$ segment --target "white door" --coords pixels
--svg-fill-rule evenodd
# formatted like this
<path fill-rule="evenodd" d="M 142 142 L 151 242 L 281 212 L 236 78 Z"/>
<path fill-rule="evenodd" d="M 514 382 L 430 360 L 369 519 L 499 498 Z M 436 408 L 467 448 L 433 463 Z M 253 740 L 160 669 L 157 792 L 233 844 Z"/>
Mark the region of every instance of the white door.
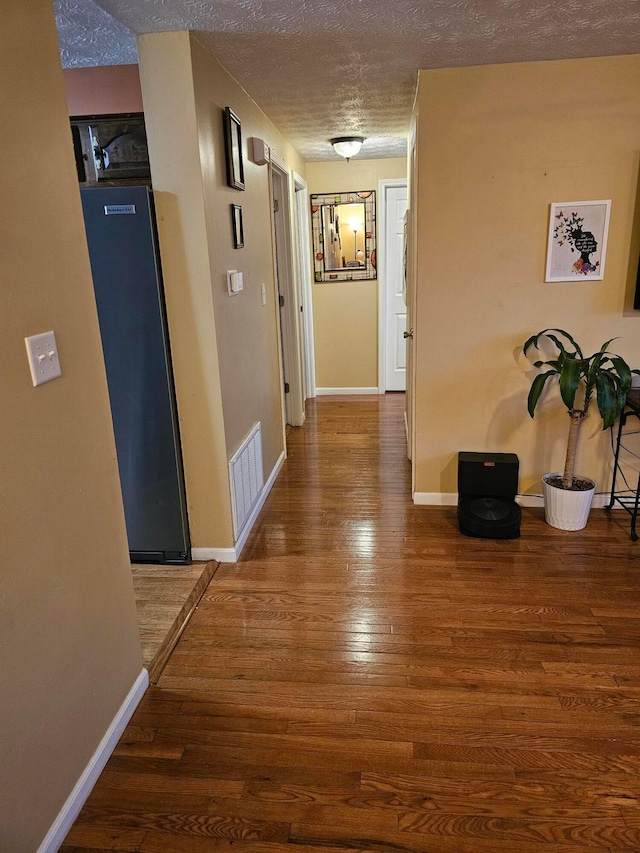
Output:
<path fill-rule="evenodd" d="M 390 186 L 386 188 L 385 269 L 384 268 L 385 298 L 385 387 L 386 391 L 404 391 L 406 387 L 406 342 L 404 338 L 406 327 L 406 305 L 403 293 L 404 273 L 404 220 L 407 207 L 407 190 L 406 186 Z"/>

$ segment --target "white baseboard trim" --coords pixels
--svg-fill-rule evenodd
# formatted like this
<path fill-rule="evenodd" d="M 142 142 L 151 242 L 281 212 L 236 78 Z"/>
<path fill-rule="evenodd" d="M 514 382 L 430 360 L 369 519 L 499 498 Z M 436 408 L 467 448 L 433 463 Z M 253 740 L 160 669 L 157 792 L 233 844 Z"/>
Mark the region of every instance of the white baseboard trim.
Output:
<path fill-rule="evenodd" d="M 415 492 L 413 496 L 413 502 L 417 505 L 450 506 L 457 506 L 458 500 L 458 493 L 437 493 Z M 519 495 L 516 499 L 517 503 L 524 507 L 543 507 L 544 504 L 542 496 L 536 495 Z M 609 497 L 607 494 L 595 494 L 592 506 L 594 508 L 602 508 L 608 503 Z"/>
<path fill-rule="evenodd" d="M 214 560 L 218 562 L 236 562 L 237 556 L 235 548 L 192 548 L 192 557 L 194 561 L 209 561 Z"/>
<path fill-rule="evenodd" d="M 146 690 L 149 684 L 149 677 L 146 669 L 142 669 L 137 678 L 94 753 L 38 849 L 37 853 L 56 853 L 64 840 L 89 795 Z"/>
<path fill-rule="evenodd" d="M 438 493 L 416 492 L 413 495 L 413 503 L 417 505 L 453 506 L 457 506 L 458 498 L 457 493 Z"/>
<path fill-rule="evenodd" d="M 316 396 L 329 395 L 376 395 L 380 394 L 378 386 L 374 387 L 349 387 L 327 388 L 316 387 Z"/>
<path fill-rule="evenodd" d="M 233 548 L 192 548 L 192 556 L 194 560 L 215 560 L 219 562 L 234 563 L 238 560 L 254 524 L 283 465 L 286 457 L 283 450 L 274 467 L 262 489 L 255 506 L 247 520 L 240 535 Z"/>

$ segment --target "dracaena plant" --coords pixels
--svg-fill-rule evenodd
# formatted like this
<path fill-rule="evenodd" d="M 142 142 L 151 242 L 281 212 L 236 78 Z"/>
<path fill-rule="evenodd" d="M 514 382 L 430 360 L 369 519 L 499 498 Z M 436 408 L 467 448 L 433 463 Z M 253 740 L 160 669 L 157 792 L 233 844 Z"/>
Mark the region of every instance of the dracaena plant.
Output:
<path fill-rule="evenodd" d="M 570 334 L 560 329 L 545 329 L 527 340 L 522 348 L 525 356 L 531 348 L 539 349 L 539 342 L 545 338 L 553 344 L 557 351 L 556 357 L 548 361 L 536 360 L 533 365 L 538 368 L 549 368 L 534 378 L 528 396 L 528 411 L 532 418 L 544 387 L 549 380 L 558 379 L 562 400 L 567 408 L 570 419 L 570 425 L 565 464 L 561 488 L 572 489 L 574 477 L 576 454 L 580 427 L 589 410 L 594 394 L 603 425 L 603 430 L 612 426 L 623 409 L 631 383 L 632 374 L 640 371 L 631 369 L 622 357 L 607 350 L 614 338 L 607 340 L 596 354 L 586 356 Z"/>

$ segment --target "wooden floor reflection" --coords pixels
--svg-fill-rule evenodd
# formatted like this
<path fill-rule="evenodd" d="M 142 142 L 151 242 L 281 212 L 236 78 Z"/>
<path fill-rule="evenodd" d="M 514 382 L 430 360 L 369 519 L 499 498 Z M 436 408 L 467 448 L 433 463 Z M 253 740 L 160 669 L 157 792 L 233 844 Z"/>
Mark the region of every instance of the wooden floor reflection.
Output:
<path fill-rule="evenodd" d="M 413 507 L 404 435 L 403 394 L 371 398 L 323 398 L 309 404 L 306 425 L 288 435 L 289 456 L 238 564 L 220 565 L 156 686 L 149 690 L 66 841 L 63 851 L 111 850 L 171 853 L 229 850 L 259 853 L 343 853 L 357 851 L 434 853 L 586 853 L 640 850 L 640 667 L 639 546 L 629 540 L 627 514 L 595 510 L 585 531 L 564 534 L 545 525 L 539 510 L 523 510 L 522 538 L 503 542 L 465 538 L 458 532 L 454 507 Z"/>

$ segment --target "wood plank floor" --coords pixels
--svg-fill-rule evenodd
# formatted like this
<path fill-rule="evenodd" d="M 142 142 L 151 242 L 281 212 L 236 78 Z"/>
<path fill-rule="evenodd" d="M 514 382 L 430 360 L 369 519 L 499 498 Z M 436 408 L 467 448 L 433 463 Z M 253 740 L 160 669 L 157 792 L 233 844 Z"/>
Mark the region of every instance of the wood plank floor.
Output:
<path fill-rule="evenodd" d="M 149 674 L 151 683 L 155 683 L 216 569 L 219 564 L 214 561 L 181 566 L 146 564 L 132 564 L 131 568 L 136 604 L 136 609 L 143 663 Z"/>
<path fill-rule="evenodd" d="M 238 565 L 220 565 L 156 686 L 149 689 L 67 839 L 63 852 L 115 850 L 145 853 L 196 853 L 225 850 L 277 853 L 385 852 L 442 853 L 613 853 L 640 850 L 640 545 L 629 541 L 627 514 L 595 510 L 585 531 L 564 534 L 545 525 L 539 510 L 523 510 L 522 538 L 505 542 L 465 538 L 458 533 L 454 508 L 416 507 L 409 502 L 410 476 L 405 454 L 402 394 L 377 398 L 322 398 L 308 405 L 307 424 L 289 434 L 289 456 Z"/>

